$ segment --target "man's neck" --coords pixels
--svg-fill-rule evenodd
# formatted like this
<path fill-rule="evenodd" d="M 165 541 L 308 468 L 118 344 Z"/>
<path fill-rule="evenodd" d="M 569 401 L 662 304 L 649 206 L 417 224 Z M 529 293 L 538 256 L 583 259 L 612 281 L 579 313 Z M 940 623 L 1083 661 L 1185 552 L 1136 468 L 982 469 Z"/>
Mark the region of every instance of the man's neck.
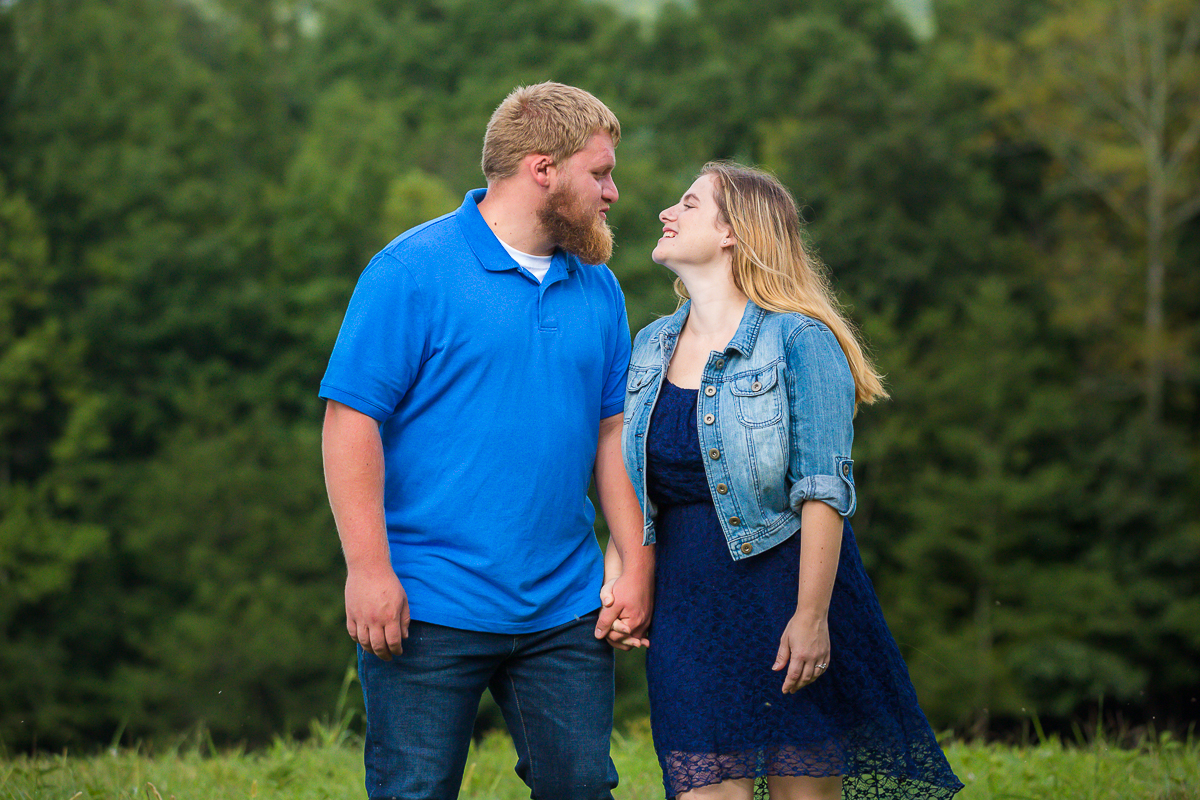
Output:
<path fill-rule="evenodd" d="M 555 247 L 542 228 L 536 212 L 542 200 L 538 189 L 519 185 L 515 181 L 503 180 L 490 183 L 487 193 L 478 206 L 481 215 L 497 238 L 511 247 L 528 254 L 539 256 L 553 255 Z"/>

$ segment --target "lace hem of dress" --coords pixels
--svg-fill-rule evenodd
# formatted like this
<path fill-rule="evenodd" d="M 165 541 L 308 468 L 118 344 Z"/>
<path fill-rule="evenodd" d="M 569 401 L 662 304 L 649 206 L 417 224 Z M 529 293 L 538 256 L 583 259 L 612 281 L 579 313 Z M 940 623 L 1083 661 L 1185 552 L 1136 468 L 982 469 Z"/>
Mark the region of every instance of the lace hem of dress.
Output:
<path fill-rule="evenodd" d="M 667 753 L 663 761 L 667 797 L 676 797 L 683 792 L 728 780 L 751 779 L 755 781 L 754 800 L 766 800 L 770 798 L 767 777 L 842 777 L 842 800 L 864 800 L 868 798 L 885 798 L 889 800 L 948 800 L 963 787 L 953 776 L 951 785 L 941 786 L 895 774 L 881 765 L 874 769 L 865 764 L 848 771 L 834 749 L 822 754 L 789 746 L 777 746 L 755 749 L 740 753 L 693 753 L 674 751 Z"/>

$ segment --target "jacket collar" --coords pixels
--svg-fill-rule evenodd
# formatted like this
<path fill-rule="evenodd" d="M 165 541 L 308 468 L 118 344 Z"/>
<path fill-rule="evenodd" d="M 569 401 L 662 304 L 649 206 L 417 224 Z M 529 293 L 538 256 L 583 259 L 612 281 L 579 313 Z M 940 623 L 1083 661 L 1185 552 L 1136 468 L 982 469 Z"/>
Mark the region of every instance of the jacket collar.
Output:
<path fill-rule="evenodd" d="M 739 326 L 726 348 L 725 352 L 735 350 L 746 358 L 751 354 L 764 318 L 767 312 L 751 301 L 747 301 Z M 660 333 L 660 338 L 665 344 L 665 339 L 669 337 L 673 339 L 679 335 L 687 319 L 691 303 L 689 299 L 675 313 L 670 316 Z M 675 344 L 671 342 L 672 352 Z"/>

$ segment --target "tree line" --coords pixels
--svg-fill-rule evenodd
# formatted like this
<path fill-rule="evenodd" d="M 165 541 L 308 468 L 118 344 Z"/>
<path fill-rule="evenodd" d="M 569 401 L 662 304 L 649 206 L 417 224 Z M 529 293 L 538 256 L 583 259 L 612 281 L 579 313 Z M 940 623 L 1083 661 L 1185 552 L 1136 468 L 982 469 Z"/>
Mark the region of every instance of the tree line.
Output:
<path fill-rule="evenodd" d="M 13 750 L 163 738 L 203 723 L 218 741 L 255 743 L 297 733 L 330 711 L 350 661 L 341 598 L 343 567 L 320 473 L 318 384 L 356 277 L 374 252 L 407 227 L 454 208 L 478 184 L 481 134 L 492 109 L 516 85 L 552 79 L 587 87 L 622 118 L 614 262 L 635 330 L 675 307 L 668 274 L 649 260 L 658 220 L 707 159 L 732 158 L 774 170 L 800 200 L 811 240 L 886 376 L 892 399 L 857 416 L 858 511 L 851 524 L 933 726 L 986 735 L 1033 718 L 1064 724 L 1101 707 L 1134 723 L 1183 726 L 1200 716 L 1200 221 L 1200 8 L 1184 0 L 943 0 L 932 36 L 918 36 L 886 0 L 694 0 L 632 15 L 595 0 L 16 0 L 0 5 L 0 743 Z M 619 660 L 619 716 L 646 713 L 636 656 Z"/>

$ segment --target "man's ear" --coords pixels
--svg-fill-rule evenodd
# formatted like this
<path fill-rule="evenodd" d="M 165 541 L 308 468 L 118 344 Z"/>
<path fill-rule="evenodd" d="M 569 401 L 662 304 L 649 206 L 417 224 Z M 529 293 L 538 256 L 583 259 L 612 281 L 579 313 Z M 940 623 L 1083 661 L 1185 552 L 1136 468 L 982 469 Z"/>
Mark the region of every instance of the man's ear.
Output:
<path fill-rule="evenodd" d="M 557 169 L 553 158 L 545 154 L 533 153 L 526 156 L 523 161 L 524 168 L 528 171 L 534 182 L 543 188 L 549 188 Z"/>

